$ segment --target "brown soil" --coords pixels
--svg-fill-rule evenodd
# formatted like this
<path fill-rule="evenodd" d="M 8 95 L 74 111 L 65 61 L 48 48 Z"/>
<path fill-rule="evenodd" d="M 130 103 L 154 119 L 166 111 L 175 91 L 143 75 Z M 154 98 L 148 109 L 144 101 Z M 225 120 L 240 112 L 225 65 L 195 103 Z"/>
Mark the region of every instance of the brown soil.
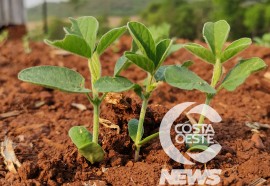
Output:
<path fill-rule="evenodd" d="M 141 100 L 132 92 L 128 92 L 121 95 L 113 95 L 119 104 L 103 103 L 101 117 L 117 124 L 120 128 L 120 134 L 115 130 L 101 126 L 100 142 L 106 153 L 105 161 L 99 164 L 92 165 L 79 155 L 67 134 L 69 128 L 75 125 L 86 125 L 91 131 L 92 125 L 92 108 L 84 95 L 66 94 L 21 82 L 17 78 L 17 73 L 27 67 L 41 65 L 53 65 L 64 66 L 75 69 L 84 75 L 89 83 L 89 74 L 86 61 L 78 57 L 70 55 L 66 56 L 53 55 L 53 49 L 42 43 L 31 43 L 32 52 L 25 55 L 21 40 L 11 40 L 0 48 L 0 65 L 1 69 L 0 84 L 0 113 L 6 113 L 12 111 L 20 111 L 19 115 L 0 119 L 0 142 L 7 136 L 14 141 L 16 154 L 22 165 L 18 170 L 18 174 L 12 174 L 6 170 L 2 158 L 0 158 L 0 185 L 84 185 L 96 183 L 100 185 L 142 185 L 149 186 L 158 184 L 161 168 L 185 168 L 171 160 L 162 149 L 158 139 L 154 140 L 151 144 L 142 148 L 141 152 L 142 156 L 140 162 L 133 163 L 133 152 L 132 143 L 127 133 L 127 121 L 132 118 L 138 118 Z M 215 138 L 223 147 L 219 155 L 207 164 L 207 168 L 213 168 L 222 169 L 222 185 L 246 185 L 258 178 L 263 178 L 267 180 L 266 185 L 270 183 L 270 129 L 260 131 L 264 148 L 257 148 L 252 137 L 253 133 L 244 123 L 251 122 L 270 123 L 270 95 L 269 82 L 262 80 L 267 69 L 252 76 L 239 88 L 234 92 L 221 91 L 219 95 L 213 100 L 212 105 L 222 116 L 222 123 L 214 125 L 216 134 Z M 158 129 L 161 120 L 168 109 L 177 104 L 187 101 L 193 101 L 203 103 L 205 95 L 197 91 L 184 91 L 171 87 L 164 83 L 160 85 L 151 97 L 149 108 L 146 115 L 145 128 L 145 135 L 149 135 Z M 209 82 L 211 75 L 211 65 L 202 62 L 184 50 L 180 50 L 169 58 L 167 64 L 180 63 L 191 58 L 195 62 L 191 69 Z M 101 58 L 104 75 L 112 75 L 115 61 L 130 44 L 130 38 L 124 37 L 119 44 L 119 52 L 115 53 L 110 49 Z M 270 66 L 270 49 L 253 46 L 240 55 L 246 58 L 256 56 L 263 58 Z M 146 74 L 134 66 L 122 73 L 136 82 L 140 82 Z M 87 110 L 81 111 L 71 106 L 72 103 L 79 103 L 87 106 Z M 225 64 L 226 68 L 233 66 L 236 62 L 236 58 Z M 198 167 L 203 169 L 203 165 L 196 165 Z M 182 121 L 188 120 L 183 116 Z"/>

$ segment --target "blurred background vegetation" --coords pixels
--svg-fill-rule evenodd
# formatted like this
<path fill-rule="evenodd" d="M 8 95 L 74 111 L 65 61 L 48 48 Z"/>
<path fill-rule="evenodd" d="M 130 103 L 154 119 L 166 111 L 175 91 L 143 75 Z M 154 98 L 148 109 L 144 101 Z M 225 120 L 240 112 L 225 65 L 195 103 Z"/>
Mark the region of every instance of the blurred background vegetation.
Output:
<path fill-rule="evenodd" d="M 45 37 L 52 39 L 59 39 L 63 37 L 63 26 L 69 25 L 67 18 L 85 15 L 92 15 L 97 17 L 100 22 L 101 34 L 107 31 L 110 27 L 123 25 L 130 20 L 139 20 L 150 26 L 155 26 L 155 30 L 168 30 L 170 27 L 170 37 L 184 38 L 192 40 L 197 39 L 202 39 L 201 31 L 204 23 L 208 21 L 216 21 L 222 19 L 227 20 L 233 29 L 230 36 L 230 40 L 241 37 L 250 37 L 255 38 L 259 41 L 270 37 L 263 36 L 270 32 L 270 0 L 147 0 L 68 0 L 70 1 L 58 3 L 47 3 L 48 21 L 48 32 Z M 37 33 L 42 33 L 42 11 L 43 6 L 41 5 L 27 9 L 28 23 L 28 27 L 30 38 L 37 39 L 44 37 L 44 35 Z"/>

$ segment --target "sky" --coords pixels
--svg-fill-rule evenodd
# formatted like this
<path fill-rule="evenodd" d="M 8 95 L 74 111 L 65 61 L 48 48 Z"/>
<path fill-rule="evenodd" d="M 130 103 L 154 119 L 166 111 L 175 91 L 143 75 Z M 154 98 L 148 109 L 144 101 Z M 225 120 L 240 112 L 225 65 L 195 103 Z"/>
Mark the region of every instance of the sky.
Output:
<path fill-rule="evenodd" d="M 24 3 L 26 8 L 30 8 L 38 5 L 43 3 L 45 1 L 43 0 L 24 0 Z M 56 2 L 66 1 L 64 0 L 45 0 L 48 2 L 55 2 L 58 3 Z"/>

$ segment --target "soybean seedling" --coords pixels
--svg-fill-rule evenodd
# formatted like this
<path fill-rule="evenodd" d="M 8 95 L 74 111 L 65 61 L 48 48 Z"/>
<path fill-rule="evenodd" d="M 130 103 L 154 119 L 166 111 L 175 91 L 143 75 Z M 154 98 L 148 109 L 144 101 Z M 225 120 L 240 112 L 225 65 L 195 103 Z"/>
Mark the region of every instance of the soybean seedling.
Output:
<path fill-rule="evenodd" d="M 85 88 L 85 78 L 77 72 L 67 68 L 54 66 L 41 66 L 25 69 L 20 72 L 18 76 L 20 80 L 69 93 L 76 93 L 85 94 L 93 107 L 93 131 L 91 134 L 84 126 L 74 126 L 69 131 L 69 135 L 74 144 L 76 145 L 81 155 L 82 155 L 92 163 L 99 162 L 104 159 L 104 151 L 98 143 L 100 104 L 108 92 L 119 92 L 131 89 L 134 85 L 128 79 L 119 76 L 113 77 L 101 77 L 101 65 L 99 57 L 105 50 L 111 44 L 126 31 L 126 26 L 118 28 L 115 28 L 104 34 L 98 42 L 97 41 L 98 21 L 93 17 L 89 16 L 87 17 L 81 17 L 77 19 L 69 18 L 72 24 L 71 28 L 64 28 L 66 34 L 64 40 L 51 41 L 45 40 L 46 43 L 52 46 L 62 49 L 80 56 L 87 59 L 91 77 L 91 86 L 92 90 Z"/>
<path fill-rule="evenodd" d="M 224 78 L 222 78 L 223 73 L 222 71 L 224 63 L 244 50 L 252 43 L 250 38 L 242 38 L 232 42 L 229 46 L 225 47 L 224 45 L 227 39 L 229 34 L 230 28 L 229 24 L 225 20 L 221 20 L 216 22 L 209 22 L 205 23 L 203 30 L 203 36 L 209 48 L 207 48 L 195 43 L 189 43 L 184 45 L 184 48 L 204 61 L 214 66 L 212 75 L 211 86 L 216 92 L 208 92 L 206 95 L 205 105 L 209 105 L 211 101 L 214 97 L 221 89 L 225 89 L 229 91 L 233 91 L 244 82 L 251 73 L 261 70 L 267 66 L 263 60 L 257 57 L 246 59 L 241 60 L 228 72 Z M 186 86 L 183 82 L 184 76 L 177 67 L 173 67 L 167 69 L 165 73 L 165 78 L 168 83 L 178 88 L 183 88 Z M 201 114 L 199 120 L 198 124 L 203 124 L 205 119 L 204 114 Z M 175 73 L 174 78 L 170 75 Z"/>
<path fill-rule="evenodd" d="M 130 137 L 134 141 L 135 145 L 135 161 L 139 160 L 139 155 L 141 146 L 147 143 L 154 138 L 158 137 L 159 133 L 155 133 L 143 139 L 144 127 L 143 127 L 148 101 L 152 93 L 156 88 L 159 81 L 163 81 L 164 77 L 163 73 L 166 66 L 161 66 L 171 50 L 172 40 L 166 39 L 157 42 L 157 44 L 148 28 L 144 25 L 138 22 L 129 22 L 127 25 L 129 31 L 133 39 L 133 46 L 130 52 L 125 52 L 124 56 L 121 61 L 117 64 L 115 70 L 115 74 L 119 73 L 123 67 L 130 63 L 134 64 L 143 70 L 147 72 L 147 77 L 144 86 L 136 85 L 134 89 L 139 96 L 142 100 L 142 105 L 140 113 L 139 120 L 135 119 L 131 119 L 128 123 L 128 129 Z M 126 60 L 129 62 L 128 64 Z"/>
<path fill-rule="evenodd" d="M 9 31 L 5 30 L 1 32 L 0 35 L 0 46 L 2 46 L 4 44 L 8 37 L 8 32 Z"/>

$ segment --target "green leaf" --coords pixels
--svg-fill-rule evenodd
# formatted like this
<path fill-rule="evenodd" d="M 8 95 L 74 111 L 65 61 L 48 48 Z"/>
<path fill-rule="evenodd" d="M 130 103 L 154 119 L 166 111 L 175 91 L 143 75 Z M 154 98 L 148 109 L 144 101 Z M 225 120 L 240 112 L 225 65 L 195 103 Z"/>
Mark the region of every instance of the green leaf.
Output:
<path fill-rule="evenodd" d="M 172 44 L 168 52 L 167 56 L 171 55 L 173 53 L 181 49 L 181 47 L 182 49 L 184 45 L 182 44 Z"/>
<path fill-rule="evenodd" d="M 149 59 L 141 55 L 131 52 L 125 52 L 125 54 L 124 54 L 126 58 L 128 58 L 131 62 L 135 64 L 144 70 L 150 73 L 152 73 L 153 72 L 155 67 L 153 61 L 152 61 Z"/>
<path fill-rule="evenodd" d="M 236 55 L 244 50 L 249 46 L 250 46 L 252 42 L 250 38 L 242 38 L 240 39 L 235 41 L 230 44 L 224 51 L 221 56 L 221 63 L 225 62 Z"/>
<path fill-rule="evenodd" d="M 137 84 L 135 84 L 134 87 L 134 91 L 142 100 L 146 97 L 144 97 L 143 90 L 141 86 Z"/>
<path fill-rule="evenodd" d="M 204 151 L 208 149 L 208 146 L 202 145 L 195 145 L 191 147 L 187 150 L 190 151 L 194 151 L 199 150 Z"/>
<path fill-rule="evenodd" d="M 126 30 L 126 26 L 122 26 L 124 27 L 116 28 L 115 28 L 111 30 L 102 36 L 97 46 L 97 49 L 96 50 L 99 55 L 101 55 L 109 46 L 123 34 Z"/>
<path fill-rule="evenodd" d="M 112 77 L 104 76 L 106 77 L 102 77 L 96 81 L 94 85 L 95 89 L 99 92 L 104 92 L 102 93 L 109 92 L 121 92 L 126 91 L 133 88 L 134 84 L 130 81 L 127 78 L 118 76 L 116 77 Z"/>
<path fill-rule="evenodd" d="M 267 67 L 267 66 L 263 60 L 259 58 L 255 57 L 254 58 L 243 60 L 242 60 L 232 69 L 230 71 L 226 76 L 222 82 L 219 88 L 219 89 L 224 88 L 228 90 L 229 91 L 233 91 L 246 80 L 251 73 L 258 71 Z"/>
<path fill-rule="evenodd" d="M 169 37 L 170 29 L 171 25 L 167 23 L 163 23 L 157 26 L 155 25 L 148 27 L 148 28 L 152 35 L 154 40 L 156 41 L 154 42 L 158 42 L 161 41 L 161 40 Z"/>
<path fill-rule="evenodd" d="M 80 154 L 86 158 L 87 160 L 91 162 L 91 164 L 93 164 L 97 162 L 100 162 L 104 160 L 104 155 L 105 155 L 104 151 L 100 145 L 96 143 L 92 142 L 89 143 L 82 147 L 78 148 Z"/>
<path fill-rule="evenodd" d="M 101 76 L 101 64 L 99 59 L 99 55 L 95 52 L 92 57 L 88 60 L 88 65 L 90 70 L 91 76 L 91 80 L 93 85 Z"/>
<path fill-rule="evenodd" d="M 181 67 L 185 67 L 188 68 L 194 64 L 194 62 L 190 60 L 183 62 L 183 64 L 181 64 Z"/>
<path fill-rule="evenodd" d="M 165 81 L 165 71 L 167 67 L 171 66 L 173 65 L 163 65 L 165 66 L 160 66 L 156 72 L 154 76 L 154 77 L 156 81 Z"/>
<path fill-rule="evenodd" d="M 94 52 L 95 47 L 96 43 L 96 39 L 98 30 L 99 24 L 95 17 L 89 16 L 84 16 L 82 17 L 77 18 L 79 19 L 70 18 L 70 20 L 72 24 L 71 29 L 72 33 L 79 36 L 85 40 L 85 41 L 91 49 L 92 52 Z"/>
<path fill-rule="evenodd" d="M 23 81 L 35 84 L 54 89 L 57 89 L 65 92 L 78 93 L 86 93 L 91 92 L 91 90 L 84 88 L 85 78 L 77 72 L 67 68 L 62 67 L 50 66 L 36 66 L 38 67 L 33 67 L 22 70 L 18 75 L 18 78 Z"/>
<path fill-rule="evenodd" d="M 126 69 L 132 64 L 124 55 L 120 57 L 117 61 L 114 68 L 114 76 L 118 76 L 121 72 L 121 71 Z"/>
<path fill-rule="evenodd" d="M 158 132 L 156 133 L 155 133 L 145 138 L 138 143 L 138 145 L 142 145 L 141 146 L 145 144 L 158 137 L 159 136 L 159 132 Z"/>
<path fill-rule="evenodd" d="M 136 53 L 139 49 L 135 41 L 133 39 L 132 41 L 132 45 L 130 51 Z"/>
<path fill-rule="evenodd" d="M 209 85 L 209 84 L 194 73 L 190 71 L 187 68 L 183 67 L 175 66 L 171 66 L 167 68 L 165 72 L 165 78 L 166 82 L 172 86 L 176 87 L 181 89 L 190 90 L 196 89 L 207 93 L 212 93 L 212 94 L 216 92 L 214 88 Z"/>
<path fill-rule="evenodd" d="M 209 143 L 208 143 L 206 138 L 200 134 L 194 134 L 186 136 L 186 145 L 189 151 L 193 149 L 190 148 L 199 147 L 197 148 L 204 146 L 208 147 L 209 145 Z M 198 141 L 197 143 L 195 139 L 199 140 Z"/>
<path fill-rule="evenodd" d="M 137 22 L 129 22 L 127 26 L 128 26 L 129 31 L 136 44 L 143 54 L 153 61 L 155 61 L 155 56 L 156 52 L 155 43 L 151 34 L 149 30 L 146 26 L 141 23 Z"/>
<path fill-rule="evenodd" d="M 179 65 L 168 65 L 160 66 L 156 72 L 154 76 L 156 81 L 165 81 L 165 72 L 167 68 L 167 67 L 172 66 L 186 67 L 187 68 L 191 66 L 192 64 L 193 66 L 193 62 L 191 61 L 185 61 L 183 64 Z"/>
<path fill-rule="evenodd" d="M 46 44 L 65 50 L 83 57 L 87 58 L 91 57 L 91 49 L 88 45 L 84 39 L 76 35 L 67 34 L 63 40 L 59 40 L 55 41 L 44 40 Z"/>
<path fill-rule="evenodd" d="M 193 43 L 189 43 L 189 44 L 184 45 L 184 48 L 188 50 L 188 51 L 197 56 L 201 59 L 209 63 L 214 64 L 215 64 L 215 57 L 211 51 L 202 46 L 198 44 Z"/>
<path fill-rule="evenodd" d="M 140 122 L 136 119 L 131 119 L 128 123 L 128 127 L 129 135 L 134 142 L 136 141 L 136 137 L 138 128 L 138 123 Z M 143 136 L 144 131 L 142 129 L 142 135 L 140 136 Z"/>
<path fill-rule="evenodd" d="M 74 144 L 75 144 L 77 148 L 78 148 L 82 147 L 90 142 L 92 142 L 92 134 L 85 128 L 87 127 L 81 126 L 72 126 L 74 127 L 70 128 L 69 133 L 68 131 L 69 136 Z"/>
<path fill-rule="evenodd" d="M 96 162 L 101 162 L 104 158 L 104 152 L 100 145 L 93 142 L 92 141 L 92 134 L 83 126 L 73 126 L 69 131 L 69 136 L 74 144 L 75 144 L 79 151 L 79 153 L 92 163 L 92 164 Z"/>
<path fill-rule="evenodd" d="M 156 49 L 156 56 L 155 65 L 157 69 L 162 63 L 163 63 L 167 56 L 169 51 L 172 44 L 172 40 L 168 39 L 165 39 L 161 41 L 157 44 Z"/>
<path fill-rule="evenodd" d="M 222 52 L 223 46 L 227 39 L 229 34 L 230 28 L 229 24 L 224 20 L 221 20 L 214 23 L 213 22 L 209 22 L 205 23 L 203 30 L 203 34 L 204 38 L 211 50 L 215 56 L 220 57 L 220 56 Z"/>

